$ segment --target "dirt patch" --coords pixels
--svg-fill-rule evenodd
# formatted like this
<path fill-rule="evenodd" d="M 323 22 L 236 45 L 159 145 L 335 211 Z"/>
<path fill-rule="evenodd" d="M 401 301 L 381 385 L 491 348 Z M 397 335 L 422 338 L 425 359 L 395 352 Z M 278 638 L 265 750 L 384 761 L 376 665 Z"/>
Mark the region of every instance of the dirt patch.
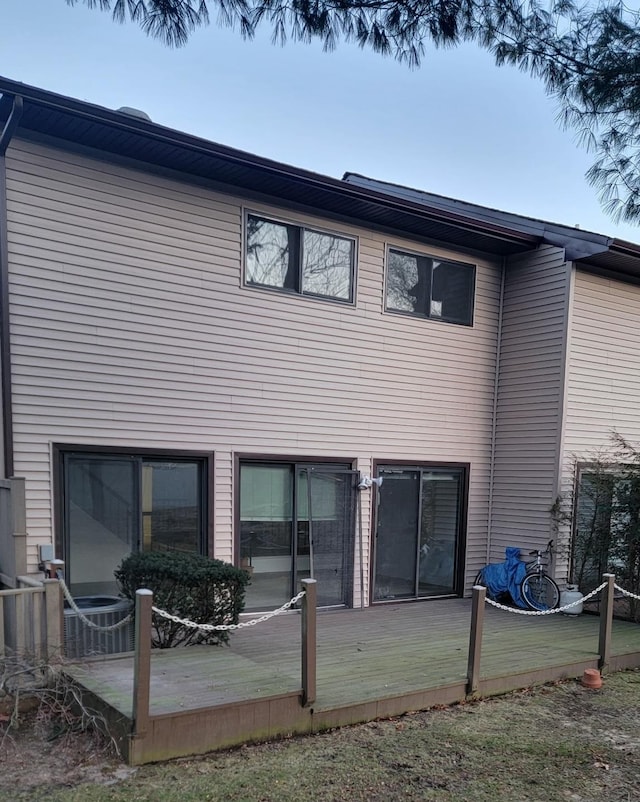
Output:
<path fill-rule="evenodd" d="M 21 716 L 17 726 L 10 726 L 10 715 L 0 715 L 0 799 L 27 800 L 41 797 L 45 789 L 67 788 L 87 784 L 93 785 L 114 783 L 130 777 L 135 770 L 127 766 L 116 756 L 110 743 L 98 735 L 66 730 L 62 722 L 51 717 L 43 710 L 29 710 Z"/>
<path fill-rule="evenodd" d="M 393 800 L 448 802 L 614 802 L 640 802 L 640 672 L 625 672 L 607 678 L 601 691 L 590 691 L 573 681 L 512 694 L 501 698 L 427 711 L 315 735 L 237 749 L 194 759 L 183 759 L 131 771 L 81 735 L 68 733 L 55 738 L 33 717 L 3 744 L 3 770 L 0 776 L 0 799 L 15 802 L 43 800 L 50 802 L 295 802 L 308 797 L 326 802 L 387 802 Z"/>

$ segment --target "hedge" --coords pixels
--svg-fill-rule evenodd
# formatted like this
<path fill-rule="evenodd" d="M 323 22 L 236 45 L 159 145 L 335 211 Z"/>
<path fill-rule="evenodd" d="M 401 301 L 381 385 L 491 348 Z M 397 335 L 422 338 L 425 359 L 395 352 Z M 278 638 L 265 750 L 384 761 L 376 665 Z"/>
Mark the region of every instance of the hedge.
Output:
<path fill-rule="evenodd" d="M 237 623 L 244 606 L 245 588 L 249 581 L 249 573 L 227 563 L 196 554 L 166 551 L 134 553 L 125 558 L 115 573 L 121 593 L 134 602 L 136 590 L 144 588 L 151 590 L 154 595 L 154 606 L 173 614 L 200 623 L 207 623 L 216 625 Z M 152 634 L 152 647 L 165 648 L 202 643 L 211 644 L 228 643 L 229 635 L 227 631 L 208 632 L 186 627 L 168 620 L 154 613 L 154 624 Z"/>

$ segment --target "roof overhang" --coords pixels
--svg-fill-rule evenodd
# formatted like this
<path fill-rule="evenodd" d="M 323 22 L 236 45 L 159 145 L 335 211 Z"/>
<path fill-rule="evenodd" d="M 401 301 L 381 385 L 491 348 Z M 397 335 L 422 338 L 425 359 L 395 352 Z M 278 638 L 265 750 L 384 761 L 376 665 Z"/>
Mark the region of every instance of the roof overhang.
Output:
<path fill-rule="evenodd" d="M 591 271 L 623 280 L 632 281 L 640 284 L 640 246 L 615 238 L 606 252 L 582 260 L 578 263 Z"/>
<path fill-rule="evenodd" d="M 51 141 L 62 147 L 92 152 L 145 169 L 168 172 L 185 180 L 299 209 L 383 231 L 398 233 L 420 241 L 439 242 L 458 248 L 503 256 L 531 250 L 544 242 L 564 248 L 567 259 L 587 269 L 635 280 L 640 278 L 640 246 L 563 226 L 486 208 L 350 174 L 351 180 L 336 179 L 234 149 L 133 116 L 0 77 L 0 131 L 4 130 L 19 97 L 21 112 L 14 135 Z"/>
<path fill-rule="evenodd" d="M 438 241 L 466 249 L 501 255 L 522 252 L 536 247 L 540 240 L 533 234 L 445 209 L 428 208 L 424 205 L 287 165 L 192 136 L 130 115 L 49 92 L 0 77 L 0 128 L 8 117 L 15 97 L 22 97 L 23 110 L 16 136 L 51 137 L 63 147 L 90 149 L 114 158 L 130 160 L 143 168 L 169 170 L 179 174 L 182 178 L 267 198 L 282 205 L 306 209 L 377 229 L 402 233 L 421 240 Z"/>

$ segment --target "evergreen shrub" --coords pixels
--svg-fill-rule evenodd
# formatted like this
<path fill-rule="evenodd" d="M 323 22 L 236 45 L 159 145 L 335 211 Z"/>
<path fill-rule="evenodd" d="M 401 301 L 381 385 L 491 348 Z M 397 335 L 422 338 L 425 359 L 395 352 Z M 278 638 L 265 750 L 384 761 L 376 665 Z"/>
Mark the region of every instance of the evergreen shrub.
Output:
<path fill-rule="evenodd" d="M 196 554 L 166 551 L 134 553 L 125 558 L 114 574 L 123 595 L 134 602 L 136 590 L 144 588 L 151 590 L 154 595 L 154 606 L 184 619 L 216 625 L 237 623 L 244 606 L 245 588 L 249 581 L 249 573 L 227 563 Z M 153 613 L 152 647 L 161 648 L 198 644 L 226 644 L 229 638 L 229 631 L 215 631 L 209 632 L 185 627 Z"/>

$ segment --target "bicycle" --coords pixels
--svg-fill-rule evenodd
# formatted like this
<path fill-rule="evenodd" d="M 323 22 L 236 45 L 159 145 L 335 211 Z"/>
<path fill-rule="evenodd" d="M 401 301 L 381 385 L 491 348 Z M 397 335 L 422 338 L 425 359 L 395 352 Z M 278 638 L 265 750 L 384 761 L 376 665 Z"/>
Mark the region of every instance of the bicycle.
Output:
<path fill-rule="evenodd" d="M 551 557 L 553 545 L 552 539 L 544 550 L 535 550 L 529 553 L 529 556 L 535 556 L 535 559 L 525 563 L 526 573 L 519 586 L 520 595 L 529 609 L 539 611 L 556 608 L 560 600 L 560 591 L 558 585 L 546 572 L 546 556 Z M 484 568 L 477 574 L 474 584 L 484 586 L 486 585 L 484 578 Z M 503 594 L 507 599 L 511 599 L 505 586 Z"/>
<path fill-rule="evenodd" d="M 530 552 L 529 556 L 535 556 L 534 560 L 525 563 L 527 572 L 520 585 L 520 594 L 527 605 L 533 610 L 541 611 L 556 608 L 560 600 L 560 591 L 558 585 L 546 572 L 547 561 L 542 559 L 547 557 L 551 558 L 553 546 L 553 540 L 551 540 L 544 551 L 536 550 Z"/>

